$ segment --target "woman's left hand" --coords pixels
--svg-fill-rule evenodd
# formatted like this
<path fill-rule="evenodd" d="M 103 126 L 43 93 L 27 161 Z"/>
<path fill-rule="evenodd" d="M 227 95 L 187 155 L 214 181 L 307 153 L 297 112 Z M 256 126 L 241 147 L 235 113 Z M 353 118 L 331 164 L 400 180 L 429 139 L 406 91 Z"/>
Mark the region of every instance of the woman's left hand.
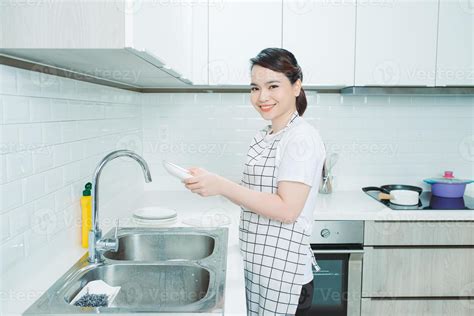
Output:
<path fill-rule="evenodd" d="M 202 196 L 209 196 L 220 195 L 221 193 L 223 178 L 218 175 L 201 168 L 188 168 L 193 177 L 183 180 L 185 187 L 192 191 L 190 192 L 196 193 Z"/>

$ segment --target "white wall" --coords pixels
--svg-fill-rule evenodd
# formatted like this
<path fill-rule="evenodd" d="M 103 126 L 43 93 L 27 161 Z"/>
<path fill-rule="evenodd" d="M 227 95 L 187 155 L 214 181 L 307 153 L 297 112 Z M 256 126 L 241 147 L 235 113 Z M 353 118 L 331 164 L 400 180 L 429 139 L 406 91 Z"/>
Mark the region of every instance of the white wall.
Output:
<path fill-rule="evenodd" d="M 100 159 L 112 150 L 125 147 L 133 149 L 141 148 L 141 118 L 140 95 L 136 93 L 33 72 L 1 65 L 0 72 L 0 245 L 2 273 L 59 238 L 68 239 L 71 247 L 80 247 L 80 206 L 79 201 L 85 183 L 91 181 L 93 172 Z M 143 177 L 138 165 L 119 159 L 105 169 L 101 177 L 101 220 L 106 221 L 108 209 L 116 211 L 127 206 L 127 201 L 143 191 Z"/>
<path fill-rule="evenodd" d="M 342 96 L 338 94 L 319 94 L 307 91 L 309 107 L 303 117 L 319 129 L 329 152 L 336 152 L 341 155 L 334 169 L 334 190 L 359 190 L 363 186 L 399 183 L 427 186 L 421 181 L 426 178 L 442 175 L 444 170 L 453 170 L 456 177 L 474 179 L 474 96 L 412 96 Z M 145 187 L 151 189 L 182 189 L 181 183 L 167 175 L 160 165 L 162 158 L 185 166 L 200 166 L 240 182 L 244 156 L 250 141 L 258 129 L 267 124 L 251 106 L 246 93 L 226 93 L 218 94 L 190 93 L 186 94 L 144 94 L 143 118 L 144 155 L 154 169 L 156 181 Z"/>

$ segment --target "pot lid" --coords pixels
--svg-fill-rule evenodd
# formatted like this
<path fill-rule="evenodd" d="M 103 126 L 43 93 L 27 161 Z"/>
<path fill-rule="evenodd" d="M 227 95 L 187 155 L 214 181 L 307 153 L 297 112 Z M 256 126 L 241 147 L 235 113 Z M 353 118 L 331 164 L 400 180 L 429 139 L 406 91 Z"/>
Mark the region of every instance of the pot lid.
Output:
<path fill-rule="evenodd" d="M 453 172 L 451 171 L 445 171 L 443 177 L 439 178 L 432 178 L 424 179 L 423 181 L 429 184 L 438 184 L 436 183 L 445 184 L 468 184 L 473 182 L 473 180 L 463 179 L 458 179 L 453 176 Z"/>

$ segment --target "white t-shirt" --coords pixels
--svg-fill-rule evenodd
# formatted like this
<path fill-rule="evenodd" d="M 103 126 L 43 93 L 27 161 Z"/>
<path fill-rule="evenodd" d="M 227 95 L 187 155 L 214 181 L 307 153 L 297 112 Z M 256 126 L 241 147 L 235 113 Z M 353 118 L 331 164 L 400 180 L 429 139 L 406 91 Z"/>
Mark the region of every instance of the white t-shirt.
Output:
<path fill-rule="evenodd" d="M 313 224 L 313 213 L 315 209 L 322 169 L 326 155 L 324 145 L 318 131 L 301 117 L 297 117 L 280 141 L 277 147 L 275 163 L 278 169 L 278 174 L 277 181 L 287 181 L 300 182 L 312 186 L 305 204 L 296 222 L 302 225 L 303 229 L 311 235 Z M 309 282 L 313 279 L 312 264 L 312 253 L 308 247 L 305 272 L 303 279 L 303 285 Z M 267 134 L 264 138 L 270 140 L 280 133 L 278 132 L 274 134 Z"/>

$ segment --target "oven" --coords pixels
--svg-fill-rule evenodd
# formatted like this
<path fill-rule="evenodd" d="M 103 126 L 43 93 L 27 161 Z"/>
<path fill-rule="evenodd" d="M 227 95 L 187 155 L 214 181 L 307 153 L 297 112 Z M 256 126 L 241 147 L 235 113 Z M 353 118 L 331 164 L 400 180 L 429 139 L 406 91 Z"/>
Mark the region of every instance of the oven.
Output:
<path fill-rule="evenodd" d="M 313 230 L 310 242 L 313 251 L 318 264 L 322 270 L 317 272 L 313 270 L 314 278 L 314 290 L 312 303 L 309 315 L 340 316 L 357 316 L 361 315 L 360 307 L 361 301 L 362 262 L 363 256 L 363 241 L 364 221 L 314 221 Z"/>

